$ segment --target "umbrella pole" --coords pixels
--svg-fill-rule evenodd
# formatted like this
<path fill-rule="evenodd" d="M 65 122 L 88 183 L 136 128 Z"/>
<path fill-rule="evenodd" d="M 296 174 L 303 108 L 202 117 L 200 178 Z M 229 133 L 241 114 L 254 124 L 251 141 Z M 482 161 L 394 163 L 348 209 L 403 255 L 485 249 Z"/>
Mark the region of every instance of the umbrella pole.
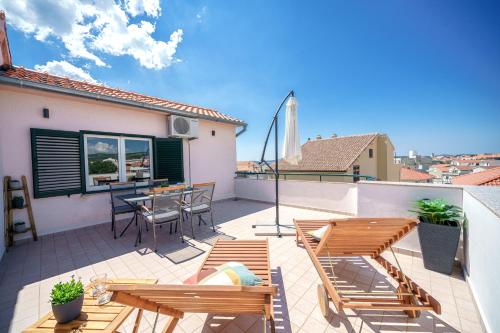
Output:
<path fill-rule="evenodd" d="M 260 163 L 264 163 L 268 166 L 275 176 L 275 204 L 276 216 L 274 224 L 258 224 L 252 225 L 252 228 L 261 227 L 265 227 L 276 226 L 276 232 L 256 232 L 255 235 L 258 236 L 275 236 L 279 237 L 286 236 L 295 236 L 295 232 L 282 232 L 279 227 L 294 229 L 294 225 L 284 225 L 280 224 L 279 215 L 279 176 L 278 139 L 278 116 L 280 111 L 288 98 L 294 96 L 294 93 L 292 89 L 283 100 L 277 109 L 275 113 L 266 138 L 264 145 Z M 273 127 L 274 125 L 275 147 L 275 167 L 273 168 L 265 159 L 265 154 L 268 142 Z"/>

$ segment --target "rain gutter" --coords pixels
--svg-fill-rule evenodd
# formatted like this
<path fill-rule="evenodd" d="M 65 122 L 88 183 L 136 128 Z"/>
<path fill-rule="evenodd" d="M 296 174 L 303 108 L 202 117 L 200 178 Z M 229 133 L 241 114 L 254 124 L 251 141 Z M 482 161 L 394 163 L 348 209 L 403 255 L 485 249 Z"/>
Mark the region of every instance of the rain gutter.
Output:
<path fill-rule="evenodd" d="M 232 120 L 222 119 L 175 109 L 168 107 L 157 106 L 146 103 L 131 101 L 110 96 L 78 90 L 61 87 L 14 78 L 12 78 L 0 75 L 0 83 L 16 86 L 23 88 L 30 88 L 80 97 L 107 102 L 157 111 L 186 117 L 204 119 L 212 121 L 231 124 L 239 126 L 243 126 L 243 128 L 237 135 L 243 133 L 246 129 L 247 124 L 245 122 Z"/>

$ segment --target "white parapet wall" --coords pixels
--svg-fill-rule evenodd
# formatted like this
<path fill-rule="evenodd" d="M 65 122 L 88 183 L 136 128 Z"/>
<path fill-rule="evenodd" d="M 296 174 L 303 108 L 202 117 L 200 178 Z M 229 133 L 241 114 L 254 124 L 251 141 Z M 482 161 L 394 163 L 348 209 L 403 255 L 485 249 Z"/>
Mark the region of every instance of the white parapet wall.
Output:
<path fill-rule="evenodd" d="M 463 201 L 463 206 L 466 218 L 466 222 L 464 226 L 465 250 L 465 270 L 468 283 L 475 299 L 485 326 L 489 332 L 500 332 L 500 318 L 498 308 L 498 301 L 500 297 L 500 290 L 498 283 L 500 276 L 500 253 L 499 249 L 500 235 L 500 187 L 483 187 L 464 190 Z M 488 200 L 496 206 L 496 210 L 484 203 Z"/>
<path fill-rule="evenodd" d="M 341 183 L 310 181 L 289 180 L 279 180 L 280 203 L 282 204 L 314 209 L 324 210 L 351 215 L 355 215 L 357 211 L 357 193 L 356 184 L 350 183 Z M 273 203 L 275 200 L 275 180 L 261 180 L 245 178 L 235 178 L 235 192 L 237 198 L 248 199 Z"/>
<path fill-rule="evenodd" d="M 397 217 L 404 216 L 413 217 L 416 215 L 408 210 L 413 209 L 414 202 L 420 199 L 443 199 L 452 204 L 462 207 L 462 188 L 458 186 L 448 185 L 423 184 L 413 183 L 378 182 L 362 181 L 357 183 L 358 190 L 357 203 L 357 216 L 364 217 Z M 397 243 L 397 247 L 415 252 L 421 252 L 420 245 L 416 230 L 415 230 Z M 459 259 L 462 259 L 462 250 L 458 254 Z"/>

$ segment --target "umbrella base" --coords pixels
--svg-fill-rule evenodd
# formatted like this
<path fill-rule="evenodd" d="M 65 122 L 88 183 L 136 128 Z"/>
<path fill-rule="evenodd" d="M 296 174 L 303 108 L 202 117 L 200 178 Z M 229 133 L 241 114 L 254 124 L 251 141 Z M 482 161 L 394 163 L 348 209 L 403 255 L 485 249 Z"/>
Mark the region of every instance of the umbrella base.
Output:
<path fill-rule="evenodd" d="M 267 229 L 268 227 L 269 231 L 263 232 L 255 232 L 255 236 L 275 236 L 279 237 L 286 236 L 296 236 L 296 232 L 290 229 L 295 229 L 295 226 L 293 225 L 278 224 L 270 222 L 271 223 L 257 224 L 252 225 L 252 228 L 262 227 Z M 286 230 L 281 230 L 284 229 Z"/>

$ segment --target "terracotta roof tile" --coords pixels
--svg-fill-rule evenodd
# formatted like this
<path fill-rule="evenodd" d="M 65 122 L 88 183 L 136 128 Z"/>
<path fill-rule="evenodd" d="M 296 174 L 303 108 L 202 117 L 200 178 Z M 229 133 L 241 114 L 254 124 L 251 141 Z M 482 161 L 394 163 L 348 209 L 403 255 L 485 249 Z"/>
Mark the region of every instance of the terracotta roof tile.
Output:
<path fill-rule="evenodd" d="M 283 171 L 317 171 L 342 172 L 346 171 L 378 134 L 372 134 L 358 135 L 330 138 L 314 140 L 310 140 L 302 145 L 302 159 L 298 165 L 293 165 L 284 161 L 279 162 L 279 169 Z"/>
<path fill-rule="evenodd" d="M 80 81 L 27 69 L 20 67 L 13 67 L 4 71 L 0 71 L 0 76 L 36 83 L 46 84 L 47 85 L 100 95 L 102 96 L 118 98 L 125 102 L 129 101 L 142 103 L 154 106 L 158 106 L 191 113 L 195 116 L 200 115 L 216 120 L 221 120 L 241 124 L 245 123 L 241 120 L 221 113 L 216 110 L 203 107 L 185 104 L 164 99 L 104 86 L 105 85 L 96 84 Z"/>
<path fill-rule="evenodd" d="M 452 180 L 452 184 L 463 185 L 481 185 L 496 186 L 500 186 L 500 167 L 496 167 L 491 169 L 480 172 L 454 177 Z"/>
<path fill-rule="evenodd" d="M 422 181 L 429 180 L 433 179 L 433 176 L 423 172 L 420 172 L 416 170 L 404 167 L 403 166 L 400 170 L 400 180 L 403 181 Z"/>

